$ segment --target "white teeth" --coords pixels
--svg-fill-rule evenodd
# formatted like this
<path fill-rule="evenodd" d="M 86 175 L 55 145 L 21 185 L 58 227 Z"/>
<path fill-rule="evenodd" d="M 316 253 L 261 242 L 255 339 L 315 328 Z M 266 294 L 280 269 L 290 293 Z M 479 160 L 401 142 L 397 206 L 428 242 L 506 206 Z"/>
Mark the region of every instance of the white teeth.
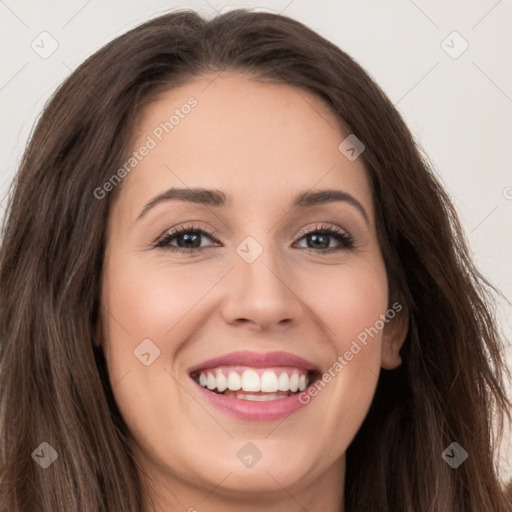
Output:
<path fill-rule="evenodd" d="M 283 391 L 288 391 L 290 388 L 289 384 L 290 380 L 288 375 L 285 371 L 279 376 L 278 383 L 278 390 Z"/>
<path fill-rule="evenodd" d="M 223 392 L 228 387 L 227 380 L 226 376 L 221 372 L 219 372 L 216 379 L 217 381 L 217 388 L 219 392 Z"/>
<path fill-rule="evenodd" d="M 198 382 L 204 388 L 222 393 L 227 390 L 249 392 L 262 392 L 268 394 L 276 393 L 280 391 L 285 392 L 290 391 L 295 394 L 298 391 L 303 391 L 309 385 L 309 379 L 307 375 L 296 370 L 292 371 L 291 376 L 286 371 L 282 371 L 278 377 L 274 370 L 266 369 L 261 375 L 254 369 L 247 368 L 241 376 L 237 371 L 231 371 L 227 374 L 220 368 L 216 369 L 212 369 L 207 372 L 200 372 Z M 247 398 L 253 400 L 261 400 L 258 398 Z"/>
<path fill-rule="evenodd" d="M 307 386 L 307 379 L 306 375 L 302 374 L 299 378 L 299 391 L 303 391 Z"/>
<path fill-rule="evenodd" d="M 295 392 L 298 390 L 299 384 L 299 377 L 298 372 L 294 371 L 292 374 L 292 376 L 290 378 L 290 391 Z"/>
<path fill-rule="evenodd" d="M 250 369 L 246 369 L 243 374 L 241 381 L 241 386 L 243 391 L 250 392 L 259 392 L 261 389 L 260 382 L 260 378 L 257 372 Z"/>
<path fill-rule="evenodd" d="M 206 382 L 208 389 L 212 390 L 216 388 L 217 384 L 216 379 L 213 374 L 208 373 L 207 378 L 207 382 Z"/>
<path fill-rule="evenodd" d="M 273 371 L 264 371 L 261 377 L 261 392 L 274 392 L 278 391 L 278 379 L 276 375 Z"/>
<path fill-rule="evenodd" d="M 235 372 L 230 372 L 228 376 L 227 383 L 228 390 L 237 391 L 241 388 L 241 378 L 239 374 Z"/>

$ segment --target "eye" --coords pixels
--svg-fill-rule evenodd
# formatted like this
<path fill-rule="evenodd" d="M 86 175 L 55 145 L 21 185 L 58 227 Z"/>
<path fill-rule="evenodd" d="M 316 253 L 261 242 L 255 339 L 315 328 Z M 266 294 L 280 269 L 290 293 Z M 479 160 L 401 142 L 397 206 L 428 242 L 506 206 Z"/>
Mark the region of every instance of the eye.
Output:
<path fill-rule="evenodd" d="M 216 232 L 209 232 L 201 228 L 190 225 L 177 228 L 161 237 L 153 248 L 161 248 L 175 252 L 190 254 L 207 250 L 212 248 L 212 245 L 202 245 L 205 238 L 209 239 L 217 244 L 221 243 L 215 238 Z M 308 252 L 319 254 L 332 253 L 353 248 L 354 244 L 353 238 L 346 232 L 340 228 L 327 225 L 328 226 L 315 226 L 300 234 L 299 241 L 306 240 L 307 247 L 302 247 Z M 334 241 L 338 246 L 332 247 L 331 242 Z"/>
<path fill-rule="evenodd" d="M 302 233 L 300 240 L 306 240 L 307 246 L 305 249 L 315 252 L 328 253 L 354 248 L 354 241 L 351 235 L 338 227 L 328 226 L 314 227 L 309 229 L 304 233 Z M 334 240 L 340 245 L 337 247 L 332 247 L 330 243 Z"/>
<path fill-rule="evenodd" d="M 200 251 L 206 249 L 201 243 L 205 237 L 218 242 L 214 238 L 215 232 L 211 233 L 191 225 L 178 228 L 164 235 L 156 244 L 153 248 L 164 248 L 168 250 L 185 253 L 190 253 Z"/>

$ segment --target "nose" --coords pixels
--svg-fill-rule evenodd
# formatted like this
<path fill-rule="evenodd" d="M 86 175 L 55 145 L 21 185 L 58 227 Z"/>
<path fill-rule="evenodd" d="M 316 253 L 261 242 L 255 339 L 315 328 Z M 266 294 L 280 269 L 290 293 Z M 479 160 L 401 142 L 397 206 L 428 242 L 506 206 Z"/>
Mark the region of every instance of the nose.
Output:
<path fill-rule="evenodd" d="M 262 255 L 252 263 L 248 263 L 236 255 L 233 268 L 225 285 L 225 297 L 222 314 L 226 322 L 233 325 L 240 324 L 245 324 L 255 330 L 270 330 L 294 323 L 304 314 L 304 307 L 299 295 L 299 290 L 294 289 L 291 273 L 283 262 L 269 256 L 269 251 L 265 250 Z"/>

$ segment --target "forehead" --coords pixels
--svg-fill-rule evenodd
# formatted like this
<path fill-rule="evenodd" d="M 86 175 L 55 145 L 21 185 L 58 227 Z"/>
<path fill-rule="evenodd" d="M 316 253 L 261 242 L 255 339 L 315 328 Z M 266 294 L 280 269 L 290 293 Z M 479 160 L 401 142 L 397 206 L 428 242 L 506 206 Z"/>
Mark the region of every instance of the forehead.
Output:
<path fill-rule="evenodd" d="M 219 75 L 206 75 L 187 84 L 159 95 L 143 112 L 134 130 L 134 141 L 131 150 L 137 152 L 145 146 L 150 148 L 124 180 L 120 203 L 131 221 L 136 213 L 133 208 L 140 208 L 152 197 L 172 187 L 189 188 L 199 187 L 224 190 L 233 199 L 232 206 L 263 208 L 267 211 L 285 203 L 298 192 L 311 189 L 340 188 L 364 201 L 371 215 L 371 194 L 366 171 L 361 158 L 350 162 L 337 148 L 348 134 L 342 131 L 338 121 L 321 99 L 301 89 L 284 84 L 267 83 L 232 73 L 224 73 Z"/>

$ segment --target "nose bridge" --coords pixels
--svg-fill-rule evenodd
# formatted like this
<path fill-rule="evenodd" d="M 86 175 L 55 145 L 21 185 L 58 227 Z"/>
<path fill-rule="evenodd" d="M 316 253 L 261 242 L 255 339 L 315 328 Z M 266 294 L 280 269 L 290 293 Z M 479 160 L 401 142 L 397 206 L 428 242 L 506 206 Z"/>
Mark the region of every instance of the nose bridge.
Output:
<path fill-rule="evenodd" d="M 271 236 L 267 235 L 263 244 L 252 237 L 248 237 L 241 242 L 236 249 L 233 272 L 231 273 L 225 305 L 224 315 L 229 322 L 246 321 L 256 324 L 261 328 L 268 328 L 273 324 L 288 322 L 300 317 L 302 310 L 301 303 L 293 288 L 292 278 L 285 261 L 278 250 L 270 242 Z"/>

